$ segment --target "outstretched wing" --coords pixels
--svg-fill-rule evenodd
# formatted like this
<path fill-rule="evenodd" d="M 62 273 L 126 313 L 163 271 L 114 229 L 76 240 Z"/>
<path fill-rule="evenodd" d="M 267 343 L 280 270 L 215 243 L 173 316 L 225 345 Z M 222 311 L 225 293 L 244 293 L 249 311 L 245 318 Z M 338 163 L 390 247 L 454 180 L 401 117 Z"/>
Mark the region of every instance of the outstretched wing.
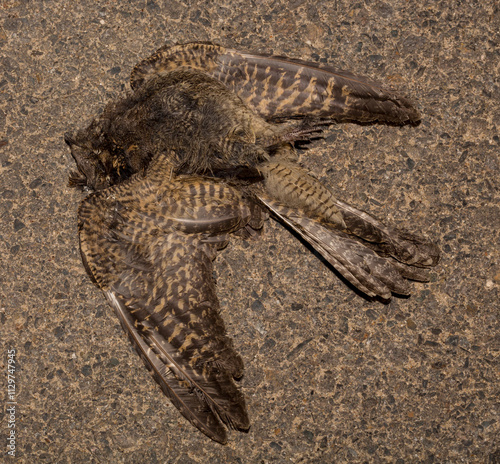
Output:
<path fill-rule="evenodd" d="M 254 110 L 265 118 L 276 119 L 303 117 L 313 117 L 333 121 L 383 122 L 397 124 L 417 123 L 421 116 L 410 101 L 376 81 L 325 65 L 277 56 L 246 53 L 209 43 L 189 43 L 170 47 L 164 46 L 151 56 L 137 64 L 131 73 L 131 87 L 136 90 L 145 81 L 155 74 L 168 72 L 179 67 L 186 67 L 199 69 L 220 80 Z"/>
<path fill-rule="evenodd" d="M 212 274 L 212 264 L 216 251 L 227 243 L 228 234 L 243 228 L 257 216 L 252 206 L 242 200 L 238 192 L 225 184 L 201 178 L 180 178 L 163 184 L 136 177 L 127 182 L 95 193 L 84 200 L 79 210 L 79 229 L 82 258 L 89 273 L 105 294 L 132 342 L 166 395 L 187 419 L 210 438 L 222 443 L 226 442 L 226 431 L 223 425 L 245 431 L 249 426 L 244 399 L 232 379 L 242 377 L 243 364 L 225 333 Z"/>

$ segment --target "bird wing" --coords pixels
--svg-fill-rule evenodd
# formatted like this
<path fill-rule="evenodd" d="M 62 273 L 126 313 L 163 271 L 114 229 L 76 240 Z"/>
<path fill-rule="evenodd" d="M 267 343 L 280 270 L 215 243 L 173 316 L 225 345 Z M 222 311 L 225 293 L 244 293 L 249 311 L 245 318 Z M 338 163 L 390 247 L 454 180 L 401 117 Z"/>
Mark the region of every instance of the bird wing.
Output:
<path fill-rule="evenodd" d="M 136 65 L 131 74 L 131 86 L 135 90 L 153 75 L 168 72 L 179 67 L 186 67 L 199 69 L 220 80 L 249 106 L 262 116 L 269 119 L 281 119 L 301 117 L 318 118 L 334 121 L 383 122 L 397 124 L 417 123 L 420 119 L 420 115 L 410 100 L 399 95 L 393 90 L 374 80 L 326 65 L 278 56 L 247 53 L 209 43 L 189 43 L 180 45 L 162 47 L 151 56 Z"/>
<path fill-rule="evenodd" d="M 86 269 L 105 295 L 139 354 L 164 392 L 187 419 L 210 438 L 222 443 L 226 442 L 226 431 L 223 425 L 246 431 L 249 425 L 244 399 L 233 380 L 242 376 L 243 364 L 226 333 L 220 313 L 212 271 L 212 262 L 217 251 L 227 243 L 228 235 L 245 227 L 255 213 L 236 190 L 222 183 L 202 178 L 178 178 L 162 184 L 134 176 L 130 181 L 92 194 L 83 201 L 79 209 L 79 232 L 81 253 Z"/>

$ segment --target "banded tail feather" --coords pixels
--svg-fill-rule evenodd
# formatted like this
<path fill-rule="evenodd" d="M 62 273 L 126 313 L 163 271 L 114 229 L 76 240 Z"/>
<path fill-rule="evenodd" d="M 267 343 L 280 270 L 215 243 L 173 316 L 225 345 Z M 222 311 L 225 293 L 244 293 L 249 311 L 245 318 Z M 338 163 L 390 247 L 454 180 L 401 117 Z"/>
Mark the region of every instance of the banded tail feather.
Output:
<path fill-rule="evenodd" d="M 353 285 L 369 296 L 379 296 L 385 299 L 390 299 L 392 293 L 409 295 L 410 287 L 404 279 L 427 281 L 428 277 L 425 268 L 435 266 L 439 259 L 439 250 L 437 246 L 422 237 L 387 226 L 372 216 L 336 199 L 332 192 L 315 178 L 297 164 L 279 160 L 263 163 L 259 168 L 265 180 L 264 190 L 257 194 L 262 203 L 282 222 L 300 235 L 308 242 Z"/>
<path fill-rule="evenodd" d="M 265 180 L 265 189 L 269 196 L 289 207 L 300 209 L 306 215 L 337 229 L 362 240 L 366 245 L 379 253 L 391 256 L 405 265 L 422 268 L 435 266 L 438 262 L 440 253 L 437 246 L 423 237 L 384 224 L 369 214 L 337 199 L 331 190 L 325 186 L 297 163 L 276 160 L 264 163 L 258 167 Z"/>
<path fill-rule="evenodd" d="M 261 196 L 260 200 L 271 211 L 275 217 L 287 227 L 297 233 L 308 243 L 351 284 L 369 297 L 379 297 L 385 300 L 391 299 L 392 294 L 403 295 L 410 295 L 411 289 L 408 280 L 428 281 L 427 274 L 420 268 L 413 268 L 396 260 L 390 256 L 378 253 L 366 245 L 357 237 L 338 230 L 305 215 L 299 210 L 288 207 L 277 201 Z"/>

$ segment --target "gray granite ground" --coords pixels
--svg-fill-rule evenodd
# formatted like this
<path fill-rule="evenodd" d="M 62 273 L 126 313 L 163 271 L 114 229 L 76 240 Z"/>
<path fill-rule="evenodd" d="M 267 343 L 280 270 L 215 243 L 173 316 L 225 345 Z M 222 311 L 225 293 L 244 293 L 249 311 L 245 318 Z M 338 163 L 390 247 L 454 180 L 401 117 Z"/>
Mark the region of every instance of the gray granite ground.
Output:
<path fill-rule="evenodd" d="M 52 463 L 454 463 L 500 463 L 499 351 L 500 222 L 499 189 L 500 15 L 498 1 L 338 1 L 286 0 L 204 2 L 200 0 L 136 1 L 51 1 L 5 0 L 0 3 L 0 257 L 1 401 L 7 402 L 7 350 L 16 349 L 16 458 L 5 455 L 9 429 L 4 407 L 0 431 L 1 462 Z M 303 161 L 343 199 L 386 220 L 424 233 L 440 244 L 444 255 L 429 284 L 415 284 L 413 297 L 384 304 L 358 296 L 282 227 L 270 222 L 262 242 L 233 242 L 216 260 L 223 316 L 247 367 L 240 385 L 247 399 L 252 425 L 249 434 L 233 433 L 227 447 L 213 443 L 187 423 L 164 396 L 144 368 L 101 295 L 86 276 L 77 250 L 76 209 L 83 194 L 65 187 L 72 162 L 61 134 L 83 125 L 110 99 L 125 91 L 131 66 L 163 44 L 195 40 L 207 40 L 254 51 L 269 52 L 329 63 L 390 82 L 417 101 L 424 118 L 419 127 L 337 125 L 328 132 L 327 137 L 302 155 Z"/>

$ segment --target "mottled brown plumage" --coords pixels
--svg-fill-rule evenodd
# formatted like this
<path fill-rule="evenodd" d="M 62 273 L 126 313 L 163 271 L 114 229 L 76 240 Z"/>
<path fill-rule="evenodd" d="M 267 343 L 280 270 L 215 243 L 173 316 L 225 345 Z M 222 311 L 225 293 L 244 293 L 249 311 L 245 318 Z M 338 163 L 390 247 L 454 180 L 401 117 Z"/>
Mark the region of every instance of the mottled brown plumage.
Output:
<path fill-rule="evenodd" d="M 385 122 L 398 124 L 417 123 L 420 119 L 420 115 L 409 100 L 399 95 L 379 82 L 322 64 L 276 56 L 246 53 L 209 43 L 190 43 L 171 47 L 165 46 L 159 49 L 155 54 L 136 65 L 131 74 L 131 87 L 137 89 L 152 76 L 171 71 L 180 67 L 186 67 L 199 70 L 221 81 L 251 108 L 263 117 L 277 119 L 303 117 L 316 117 L 332 121 Z"/>
<path fill-rule="evenodd" d="M 336 199 L 332 192 L 296 163 L 292 141 L 309 139 L 328 122 L 350 120 L 402 123 L 415 122 L 420 116 L 409 102 L 365 78 L 300 61 L 242 53 L 209 44 L 190 44 L 162 49 L 133 69 L 131 95 L 112 103 L 86 128 L 66 137 L 78 167 L 69 182 L 95 191 L 82 202 L 79 211 L 79 232 L 82 257 L 88 273 L 105 294 L 131 340 L 166 395 L 187 419 L 212 439 L 223 443 L 227 440 L 225 426 L 245 431 L 250 427 L 244 400 L 233 380 L 242 376 L 243 365 L 224 329 L 212 274 L 212 260 L 233 234 L 248 237 L 261 229 L 268 213 L 302 236 L 353 285 L 368 295 L 389 299 L 392 294 L 410 294 L 408 279 L 426 281 L 426 269 L 438 263 L 439 249 L 422 238 L 387 226 L 367 214 Z M 300 120 L 279 123 L 288 117 Z"/>

